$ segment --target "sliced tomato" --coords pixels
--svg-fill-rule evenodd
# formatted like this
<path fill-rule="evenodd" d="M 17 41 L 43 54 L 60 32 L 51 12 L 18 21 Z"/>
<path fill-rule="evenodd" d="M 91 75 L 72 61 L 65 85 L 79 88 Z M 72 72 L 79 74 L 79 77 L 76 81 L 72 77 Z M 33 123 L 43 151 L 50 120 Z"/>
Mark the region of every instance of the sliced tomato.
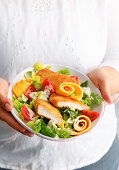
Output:
<path fill-rule="evenodd" d="M 100 114 L 98 112 L 87 110 L 83 110 L 82 115 L 85 115 L 90 118 L 91 121 L 93 121 L 98 117 L 99 117 Z"/>
<path fill-rule="evenodd" d="M 30 101 L 31 98 L 29 94 L 33 92 L 37 92 L 37 91 L 33 85 L 30 85 L 25 94 L 25 95 Z"/>
<path fill-rule="evenodd" d="M 36 115 L 34 112 L 25 105 L 23 105 L 22 110 L 22 114 L 25 119 L 30 121 L 34 120 L 34 118 Z"/>
<path fill-rule="evenodd" d="M 71 78 L 76 78 L 74 79 L 78 80 L 78 76 L 71 76 Z"/>
<path fill-rule="evenodd" d="M 51 94 L 55 92 L 55 87 L 53 83 L 50 79 L 48 79 L 48 78 L 44 80 L 42 85 L 42 89 L 43 91 L 47 89 L 48 90 L 50 91 L 50 95 Z"/>

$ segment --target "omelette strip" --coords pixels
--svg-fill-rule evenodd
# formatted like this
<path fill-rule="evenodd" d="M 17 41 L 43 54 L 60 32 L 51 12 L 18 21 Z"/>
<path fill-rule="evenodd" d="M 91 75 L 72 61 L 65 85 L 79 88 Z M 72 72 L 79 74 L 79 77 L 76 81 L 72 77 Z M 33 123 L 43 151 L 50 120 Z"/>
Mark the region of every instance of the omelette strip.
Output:
<path fill-rule="evenodd" d="M 91 128 L 91 121 L 88 117 L 84 115 L 81 115 L 77 117 L 74 122 L 74 130 L 72 131 L 72 135 L 80 135 L 90 130 Z"/>
<path fill-rule="evenodd" d="M 63 119 L 61 114 L 57 108 L 53 106 L 48 102 L 44 100 L 40 99 L 37 99 L 35 105 L 35 110 L 38 115 L 45 117 L 52 120 L 53 120 L 60 128 L 63 123 Z"/>
<path fill-rule="evenodd" d="M 66 107 L 79 110 L 88 110 L 91 108 L 85 104 L 82 103 L 71 98 L 72 97 L 61 96 L 55 93 L 53 93 L 49 98 L 49 100 L 54 106 L 59 107 Z"/>
<path fill-rule="evenodd" d="M 36 75 L 39 76 L 40 76 L 41 82 L 45 80 L 47 78 L 49 78 L 54 84 L 56 89 L 58 89 L 61 83 L 66 82 L 72 82 L 80 85 L 82 83 L 78 80 L 76 80 L 76 79 L 71 77 L 71 76 L 63 74 L 59 74 L 46 68 L 39 70 Z"/>

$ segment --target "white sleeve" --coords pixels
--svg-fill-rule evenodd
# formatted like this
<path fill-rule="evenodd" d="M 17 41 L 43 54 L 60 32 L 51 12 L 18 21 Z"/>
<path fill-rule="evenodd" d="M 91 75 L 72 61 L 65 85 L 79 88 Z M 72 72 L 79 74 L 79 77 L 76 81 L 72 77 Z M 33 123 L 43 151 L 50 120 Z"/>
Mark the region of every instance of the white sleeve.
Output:
<path fill-rule="evenodd" d="M 107 22 L 108 28 L 107 44 L 107 48 L 106 53 L 104 59 L 101 64 L 100 66 L 102 67 L 103 66 L 109 66 L 115 68 L 118 72 L 119 70 L 119 0 L 108 0 L 108 24 Z"/>

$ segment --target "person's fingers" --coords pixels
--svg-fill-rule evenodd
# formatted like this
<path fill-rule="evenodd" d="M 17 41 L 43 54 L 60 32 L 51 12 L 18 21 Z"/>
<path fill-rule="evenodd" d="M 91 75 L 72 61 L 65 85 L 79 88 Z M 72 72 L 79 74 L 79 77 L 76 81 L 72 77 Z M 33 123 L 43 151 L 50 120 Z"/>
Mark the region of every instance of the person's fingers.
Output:
<path fill-rule="evenodd" d="M 9 88 L 10 83 L 5 80 L 1 78 L 0 79 L 0 94 L 5 95 L 3 96 L 7 96 Z"/>
<path fill-rule="evenodd" d="M 96 74 L 94 71 L 86 74 L 94 84 L 100 91 L 103 98 L 107 103 L 112 103 L 111 94 L 111 85 L 108 77 L 105 73 L 105 77 L 104 74 L 101 78 L 100 76 L 101 72 L 99 75 L 99 71 L 96 71 Z"/>
<path fill-rule="evenodd" d="M 0 93 L 0 106 L 6 110 L 7 111 L 11 111 L 13 107 L 13 104 L 11 100 L 6 96 Z"/>
<path fill-rule="evenodd" d="M 89 73 L 87 73 L 86 76 L 89 77 Z"/>
<path fill-rule="evenodd" d="M 10 82 L 8 82 L 8 86 L 10 86 Z"/>
<path fill-rule="evenodd" d="M 32 137 L 34 134 L 33 133 L 29 131 L 17 122 L 12 115 L 8 112 L 7 112 L 2 108 L 0 108 L 0 112 L 1 120 L 4 121 L 10 126 L 21 133 L 28 136 Z"/>
<path fill-rule="evenodd" d="M 106 108 L 107 103 L 108 102 L 104 101 L 104 113 Z"/>
<path fill-rule="evenodd" d="M 7 97 L 10 83 L 5 80 L 1 78 L 0 79 L 0 106 L 6 110 L 7 111 L 13 110 L 12 109 L 13 105 L 11 100 Z"/>
<path fill-rule="evenodd" d="M 101 81 L 101 83 L 99 85 L 99 89 L 101 92 L 102 96 L 107 103 L 112 103 L 111 94 L 111 86 L 109 81 L 107 80 L 103 80 L 105 81 Z"/>

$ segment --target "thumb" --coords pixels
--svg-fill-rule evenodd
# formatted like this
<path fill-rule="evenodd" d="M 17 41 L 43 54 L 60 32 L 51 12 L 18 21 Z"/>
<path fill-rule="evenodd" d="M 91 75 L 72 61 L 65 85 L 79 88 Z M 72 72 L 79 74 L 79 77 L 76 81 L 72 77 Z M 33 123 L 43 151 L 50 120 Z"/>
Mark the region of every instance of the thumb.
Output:
<path fill-rule="evenodd" d="M 1 78 L 0 79 L 0 106 L 6 110 L 6 111 L 10 111 L 12 109 L 13 105 L 11 100 L 7 97 L 9 88 L 9 83 L 5 80 Z"/>
<path fill-rule="evenodd" d="M 7 111 L 11 111 L 13 107 L 13 104 L 11 100 L 6 96 L 2 94 L 0 94 L 0 106 L 6 110 Z"/>
<path fill-rule="evenodd" d="M 99 88 L 101 92 L 103 99 L 108 103 L 112 103 L 111 94 L 111 86 L 109 82 L 107 81 L 103 81 L 105 82 L 101 82 L 101 84 Z"/>

